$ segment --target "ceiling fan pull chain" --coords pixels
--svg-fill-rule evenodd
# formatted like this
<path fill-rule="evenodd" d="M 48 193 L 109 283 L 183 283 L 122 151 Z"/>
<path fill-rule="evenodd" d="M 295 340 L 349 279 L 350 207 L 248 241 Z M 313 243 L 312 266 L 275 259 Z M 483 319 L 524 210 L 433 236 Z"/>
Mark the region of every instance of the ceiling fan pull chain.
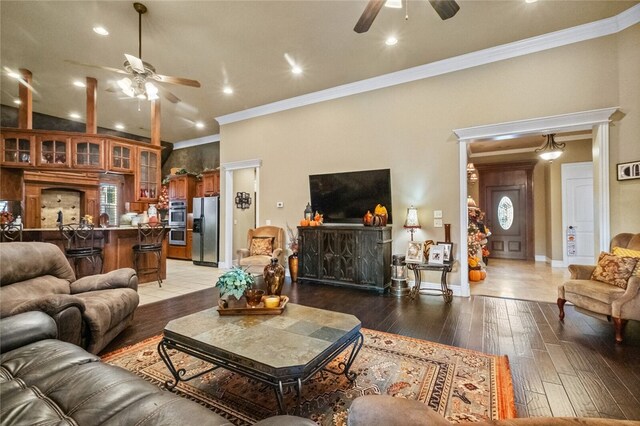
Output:
<path fill-rule="evenodd" d="M 405 2 L 405 19 L 407 22 L 409 18 L 408 11 L 409 0 L 408 0 L 406 1 Z"/>

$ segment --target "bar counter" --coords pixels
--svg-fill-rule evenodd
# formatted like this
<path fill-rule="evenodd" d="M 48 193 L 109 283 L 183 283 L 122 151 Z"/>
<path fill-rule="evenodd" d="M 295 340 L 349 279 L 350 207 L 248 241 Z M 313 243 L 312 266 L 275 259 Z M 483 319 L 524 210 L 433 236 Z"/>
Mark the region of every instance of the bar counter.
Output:
<path fill-rule="evenodd" d="M 103 273 L 126 267 L 133 268 L 133 262 L 134 256 L 132 247 L 138 243 L 138 228 L 130 226 L 120 226 L 122 227 L 94 228 L 94 243 L 95 247 L 102 247 L 104 256 Z M 37 241 L 53 243 L 60 247 L 64 251 L 66 241 L 62 236 L 59 230 L 55 228 L 32 228 L 23 230 L 22 241 Z M 161 259 L 161 278 L 166 279 L 166 259 L 168 247 L 168 239 L 165 235 Z M 155 265 L 156 257 L 150 254 L 140 255 L 140 267 Z M 138 275 L 139 283 L 153 282 L 158 280 L 154 272 Z M 80 275 L 91 274 L 85 269 L 88 262 L 82 262 Z"/>

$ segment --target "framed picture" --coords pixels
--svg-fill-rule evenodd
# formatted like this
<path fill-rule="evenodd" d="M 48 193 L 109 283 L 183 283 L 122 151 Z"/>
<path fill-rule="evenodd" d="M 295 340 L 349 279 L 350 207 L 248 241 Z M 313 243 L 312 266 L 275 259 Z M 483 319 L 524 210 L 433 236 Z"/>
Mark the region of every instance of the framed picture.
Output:
<path fill-rule="evenodd" d="M 635 179 L 640 179 L 640 161 L 624 163 L 617 164 L 617 181 Z"/>
<path fill-rule="evenodd" d="M 422 246 L 423 245 L 421 242 L 409 241 L 406 253 L 405 262 L 410 263 L 422 263 L 424 260 Z"/>
<path fill-rule="evenodd" d="M 443 247 L 444 251 L 443 260 L 444 262 L 448 262 L 452 260 L 453 258 L 453 243 L 449 242 L 450 243 L 444 242 L 438 242 L 437 245 Z"/>
<path fill-rule="evenodd" d="M 429 256 L 428 263 L 437 264 L 443 264 L 444 262 L 444 247 L 439 245 L 434 245 L 436 246 L 432 246 L 429 252 Z"/>

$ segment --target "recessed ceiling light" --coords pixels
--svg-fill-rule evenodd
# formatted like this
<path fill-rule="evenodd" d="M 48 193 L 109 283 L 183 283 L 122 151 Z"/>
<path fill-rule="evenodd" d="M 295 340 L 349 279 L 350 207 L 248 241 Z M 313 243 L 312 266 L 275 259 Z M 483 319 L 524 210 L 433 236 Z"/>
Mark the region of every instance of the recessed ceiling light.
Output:
<path fill-rule="evenodd" d="M 122 130 L 126 127 L 124 125 L 120 123 L 117 123 L 113 126 L 118 130 Z"/>
<path fill-rule="evenodd" d="M 195 123 L 195 126 L 200 129 L 204 128 L 205 127 L 204 123 L 203 123 L 199 121 Z"/>
<path fill-rule="evenodd" d="M 110 35 L 109 34 L 109 32 L 104 27 L 100 26 L 95 26 L 97 27 L 93 27 L 93 31 L 98 34 L 104 36 Z"/>
<path fill-rule="evenodd" d="M 232 88 L 229 86 L 225 86 L 223 89 L 223 93 L 228 94 L 233 94 L 233 88 Z"/>
<path fill-rule="evenodd" d="M 297 65 L 293 65 L 291 69 L 291 72 L 294 74 L 300 74 L 302 73 L 302 69 L 301 67 Z"/>
<path fill-rule="evenodd" d="M 396 37 L 392 36 L 391 36 L 387 38 L 385 42 L 386 45 L 391 46 L 395 45 L 398 43 L 398 39 Z"/>
<path fill-rule="evenodd" d="M 17 105 L 21 105 L 22 103 L 23 102 L 19 99 L 14 99 L 13 103 Z"/>
<path fill-rule="evenodd" d="M 525 0 L 526 3 L 533 3 L 537 2 L 537 0 Z"/>
<path fill-rule="evenodd" d="M 77 87 L 84 88 L 86 87 L 86 84 L 84 82 L 77 80 L 73 82 L 73 85 Z"/>
<path fill-rule="evenodd" d="M 69 115 L 69 117 L 73 119 L 77 119 L 81 118 L 80 114 L 79 114 L 75 112 L 71 112 Z"/>

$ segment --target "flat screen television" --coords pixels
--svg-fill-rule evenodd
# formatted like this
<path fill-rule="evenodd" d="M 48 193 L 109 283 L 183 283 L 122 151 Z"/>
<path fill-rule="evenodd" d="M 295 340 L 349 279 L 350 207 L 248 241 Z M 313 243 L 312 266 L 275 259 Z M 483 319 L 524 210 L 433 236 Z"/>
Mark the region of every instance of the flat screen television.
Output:
<path fill-rule="evenodd" d="M 313 210 L 323 214 L 324 223 L 362 223 L 367 210 L 374 214 L 375 205 L 380 204 L 386 207 L 388 214 L 388 224 L 392 224 L 392 209 L 390 169 L 372 170 L 313 175 L 309 175 L 311 205 Z"/>

